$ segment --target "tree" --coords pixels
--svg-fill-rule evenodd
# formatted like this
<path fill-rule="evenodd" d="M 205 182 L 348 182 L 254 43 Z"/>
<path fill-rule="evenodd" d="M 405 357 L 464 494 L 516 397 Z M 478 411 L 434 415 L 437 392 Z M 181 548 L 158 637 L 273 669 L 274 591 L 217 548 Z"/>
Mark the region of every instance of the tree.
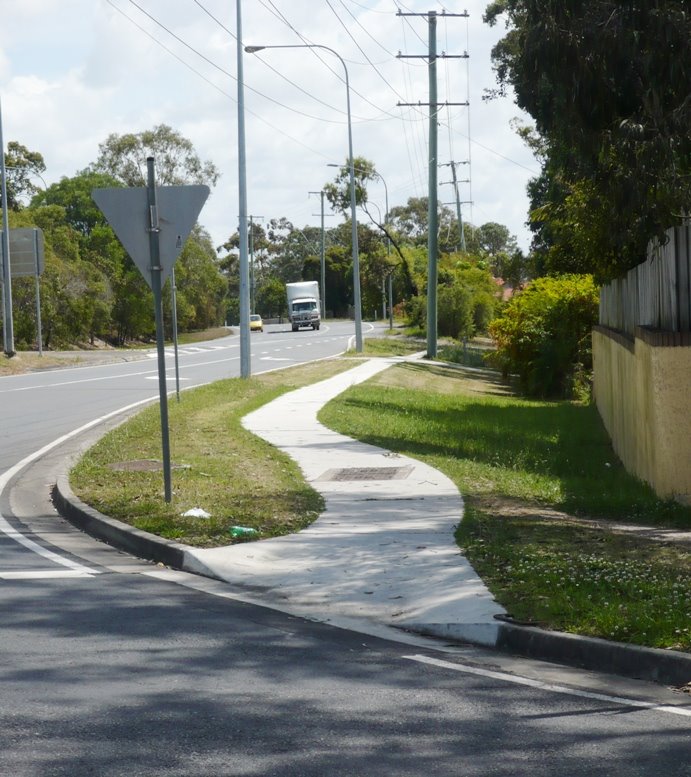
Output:
<path fill-rule="evenodd" d="M 323 189 L 326 198 L 333 210 L 348 216 L 351 212 L 350 165 L 348 160 L 344 165 L 340 167 L 334 181 L 324 184 Z M 356 206 L 366 205 L 368 198 L 366 184 L 378 178 L 374 164 L 370 161 L 363 157 L 354 157 L 353 162 L 353 169 L 355 184 L 355 194 Z"/>
<path fill-rule="evenodd" d="M 488 222 L 477 228 L 477 237 L 481 250 L 489 256 L 494 257 L 501 253 L 512 253 L 517 247 L 516 238 L 512 235 L 506 226 L 493 222 Z"/>
<path fill-rule="evenodd" d="M 57 205 L 63 207 L 65 220 L 82 236 L 88 237 L 97 226 L 103 226 L 107 224 L 105 218 L 93 199 L 91 193 L 94 188 L 104 188 L 117 187 L 122 185 L 118 180 L 110 175 L 86 170 L 70 178 L 64 177 L 57 183 L 53 184 L 43 193 L 35 197 L 32 203 L 32 207 L 38 207 L 43 201 L 48 205 Z"/>
<path fill-rule="evenodd" d="M 643 259 L 648 241 L 678 221 L 691 200 L 691 103 L 691 70 L 688 66 L 688 42 L 691 37 L 691 17 L 686 0 L 644 0 L 634 3 L 612 0 L 543 3 L 535 0 L 498 0 L 487 7 L 485 18 L 492 25 L 503 12 L 508 16 L 509 31 L 494 48 L 493 55 L 501 92 L 512 86 L 518 105 L 531 114 L 543 143 L 545 180 L 538 189 L 544 200 L 534 214 L 551 245 L 566 245 L 581 233 L 580 248 L 586 254 L 577 260 L 604 279 L 620 274 Z M 561 265 L 570 252 L 566 248 L 561 255 Z M 581 206 L 587 196 L 588 208 Z"/>
<path fill-rule="evenodd" d="M 406 205 L 391 208 L 389 214 L 391 225 L 394 231 L 405 241 L 422 246 L 428 243 L 428 197 L 408 198 Z M 448 253 L 454 250 L 458 242 L 458 231 L 457 222 L 451 210 L 443 204 L 438 207 L 438 219 L 439 251 Z"/>
<path fill-rule="evenodd" d="M 261 315 L 267 318 L 276 318 L 282 315 L 287 306 L 285 284 L 277 278 L 271 277 L 257 289 L 256 304 L 256 308 Z"/>
<path fill-rule="evenodd" d="M 161 124 L 148 131 L 121 135 L 111 134 L 99 147 L 99 156 L 89 169 L 93 172 L 100 172 L 111 176 L 125 186 L 132 187 L 147 185 L 147 170 L 146 159 L 152 155 L 155 159 L 157 185 L 207 184 L 214 187 L 220 173 L 211 161 L 202 162 L 190 141 L 167 125 Z"/>
<path fill-rule="evenodd" d="M 224 319 L 227 300 L 227 285 L 221 272 L 211 239 L 207 232 L 197 225 L 193 230 L 185 244 L 175 266 L 178 312 L 178 321 L 182 331 L 200 330 L 219 325 Z"/>
<path fill-rule="evenodd" d="M 43 157 L 40 153 L 31 151 L 26 147 L 15 141 L 9 141 L 7 153 L 5 154 L 7 198 L 9 210 L 19 211 L 21 207 L 21 197 L 30 197 L 42 190 L 31 181 L 32 176 L 40 176 L 46 169 Z"/>

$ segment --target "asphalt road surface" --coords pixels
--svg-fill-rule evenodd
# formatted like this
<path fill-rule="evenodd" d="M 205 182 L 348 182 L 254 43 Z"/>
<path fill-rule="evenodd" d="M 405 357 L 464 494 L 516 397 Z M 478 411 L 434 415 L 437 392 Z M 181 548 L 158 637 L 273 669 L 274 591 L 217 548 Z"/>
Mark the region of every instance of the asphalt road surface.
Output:
<path fill-rule="evenodd" d="M 0 777 L 104 776 L 329 775 L 503 775 L 627 775 L 691 776 L 691 706 L 689 697 L 658 686 L 507 657 L 488 651 L 402 635 L 396 639 L 314 623 L 241 601 L 230 586 L 139 561 L 80 534 L 56 515 L 47 496 L 53 473 L 72 442 L 52 447 L 53 442 L 95 419 L 157 395 L 156 362 L 147 360 L 0 379 L 0 403 L 2 408 L 0 586 Z M 353 325 L 335 324 L 316 333 L 267 332 L 253 335 L 253 372 L 342 352 Z M 238 374 L 239 340 L 230 338 L 198 346 L 180 357 L 183 386 Z"/>

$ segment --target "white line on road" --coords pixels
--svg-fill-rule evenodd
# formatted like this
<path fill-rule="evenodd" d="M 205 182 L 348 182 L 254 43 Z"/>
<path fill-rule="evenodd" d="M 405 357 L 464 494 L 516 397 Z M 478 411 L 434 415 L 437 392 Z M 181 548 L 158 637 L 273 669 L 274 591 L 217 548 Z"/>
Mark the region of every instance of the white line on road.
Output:
<path fill-rule="evenodd" d="M 75 569 L 73 570 L 36 570 L 16 571 L 0 572 L 0 579 L 9 580 L 25 580 L 48 579 L 77 578 L 93 577 L 95 574 L 101 574 L 97 571 L 89 572 Z"/>
<path fill-rule="evenodd" d="M 60 437 L 31 454 L 0 475 L 0 495 L 14 476 L 31 463 L 68 440 L 110 418 L 139 406 L 150 403 L 159 397 L 151 397 L 128 405 L 94 420 Z M 17 530 L 0 514 L 0 532 L 47 560 L 65 567 L 87 574 L 98 574 L 97 570 L 92 569 L 60 555 L 40 545 Z"/>
<path fill-rule="evenodd" d="M 472 674 L 526 686 L 546 691 L 596 700 L 626 706 L 691 717 L 691 708 L 678 706 L 660 705 L 654 703 L 595 693 L 542 682 L 533 679 L 451 662 L 421 655 L 409 655 L 402 658 L 467 674 Z"/>

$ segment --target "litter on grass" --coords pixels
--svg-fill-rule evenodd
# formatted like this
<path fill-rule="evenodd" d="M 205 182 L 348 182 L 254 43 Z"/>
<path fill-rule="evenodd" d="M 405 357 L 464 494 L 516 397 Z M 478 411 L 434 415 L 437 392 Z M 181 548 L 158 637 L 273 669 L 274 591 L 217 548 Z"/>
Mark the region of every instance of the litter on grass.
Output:
<path fill-rule="evenodd" d="M 256 529 L 250 527 L 236 526 L 238 525 L 230 527 L 230 533 L 231 537 L 236 538 L 241 538 L 257 536 L 258 532 Z"/>
<path fill-rule="evenodd" d="M 196 507 L 197 508 L 192 508 L 181 514 L 182 517 L 211 518 L 211 514 L 210 514 L 203 509 Z"/>

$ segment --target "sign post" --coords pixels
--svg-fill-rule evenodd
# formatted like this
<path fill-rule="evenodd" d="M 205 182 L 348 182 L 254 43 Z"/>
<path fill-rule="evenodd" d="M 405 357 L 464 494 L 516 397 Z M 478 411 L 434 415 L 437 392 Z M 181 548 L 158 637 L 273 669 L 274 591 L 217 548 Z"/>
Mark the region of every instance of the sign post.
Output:
<path fill-rule="evenodd" d="M 201 185 L 175 186 L 157 188 L 155 182 L 154 158 L 150 156 L 147 160 L 147 187 L 94 189 L 91 195 L 152 290 L 154 300 L 156 331 L 165 501 L 170 503 L 172 496 L 166 377 L 163 323 L 162 288 L 209 194 L 209 187 Z"/>
<path fill-rule="evenodd" d="M 10 273 L 11 278 L 35 275 L 36 319 L 38 352 L 42 357 L 42 330 L 40 304 L 40 288 L 39 277 L 44 269 L 44 238 L 42 230 L 38 228 L 11 228 L 9 232 L 9 253 L 12 258 Z M 0 240 L 4 243 L 4 229 L 0 234 Z"/>
<path fill-rule="evenodd" d="M 7 192 L 3 134 L 2 129 L 2 111 L 0 102 L 0 194 L 2 209 L 2 238 L 1 242 L 2 266 L 2 271 L 1 275 L 2 283 L 3 321 L 3 345 L 5 356 L 10 357 L 15 356 L 13 320 L 10 253 Z"/>
<path fill-rule="evenodd" d="M 151 286 L 154 299 L 159 386 L 160 412 L 164 486 L 165 501 L 169 503 L 172 498 L 171 472 L 169 436 L 165 360 L 165 351 L 163 325 L 162 296 L 162 285 L 161 281 L 162 269 L 160 258 L 159 233 L 160 233 L 157 198 L 155 182 L 154 159 L 150 156 L 147 160 L 147 197 L 149 216 L 149 241 Z"/>

